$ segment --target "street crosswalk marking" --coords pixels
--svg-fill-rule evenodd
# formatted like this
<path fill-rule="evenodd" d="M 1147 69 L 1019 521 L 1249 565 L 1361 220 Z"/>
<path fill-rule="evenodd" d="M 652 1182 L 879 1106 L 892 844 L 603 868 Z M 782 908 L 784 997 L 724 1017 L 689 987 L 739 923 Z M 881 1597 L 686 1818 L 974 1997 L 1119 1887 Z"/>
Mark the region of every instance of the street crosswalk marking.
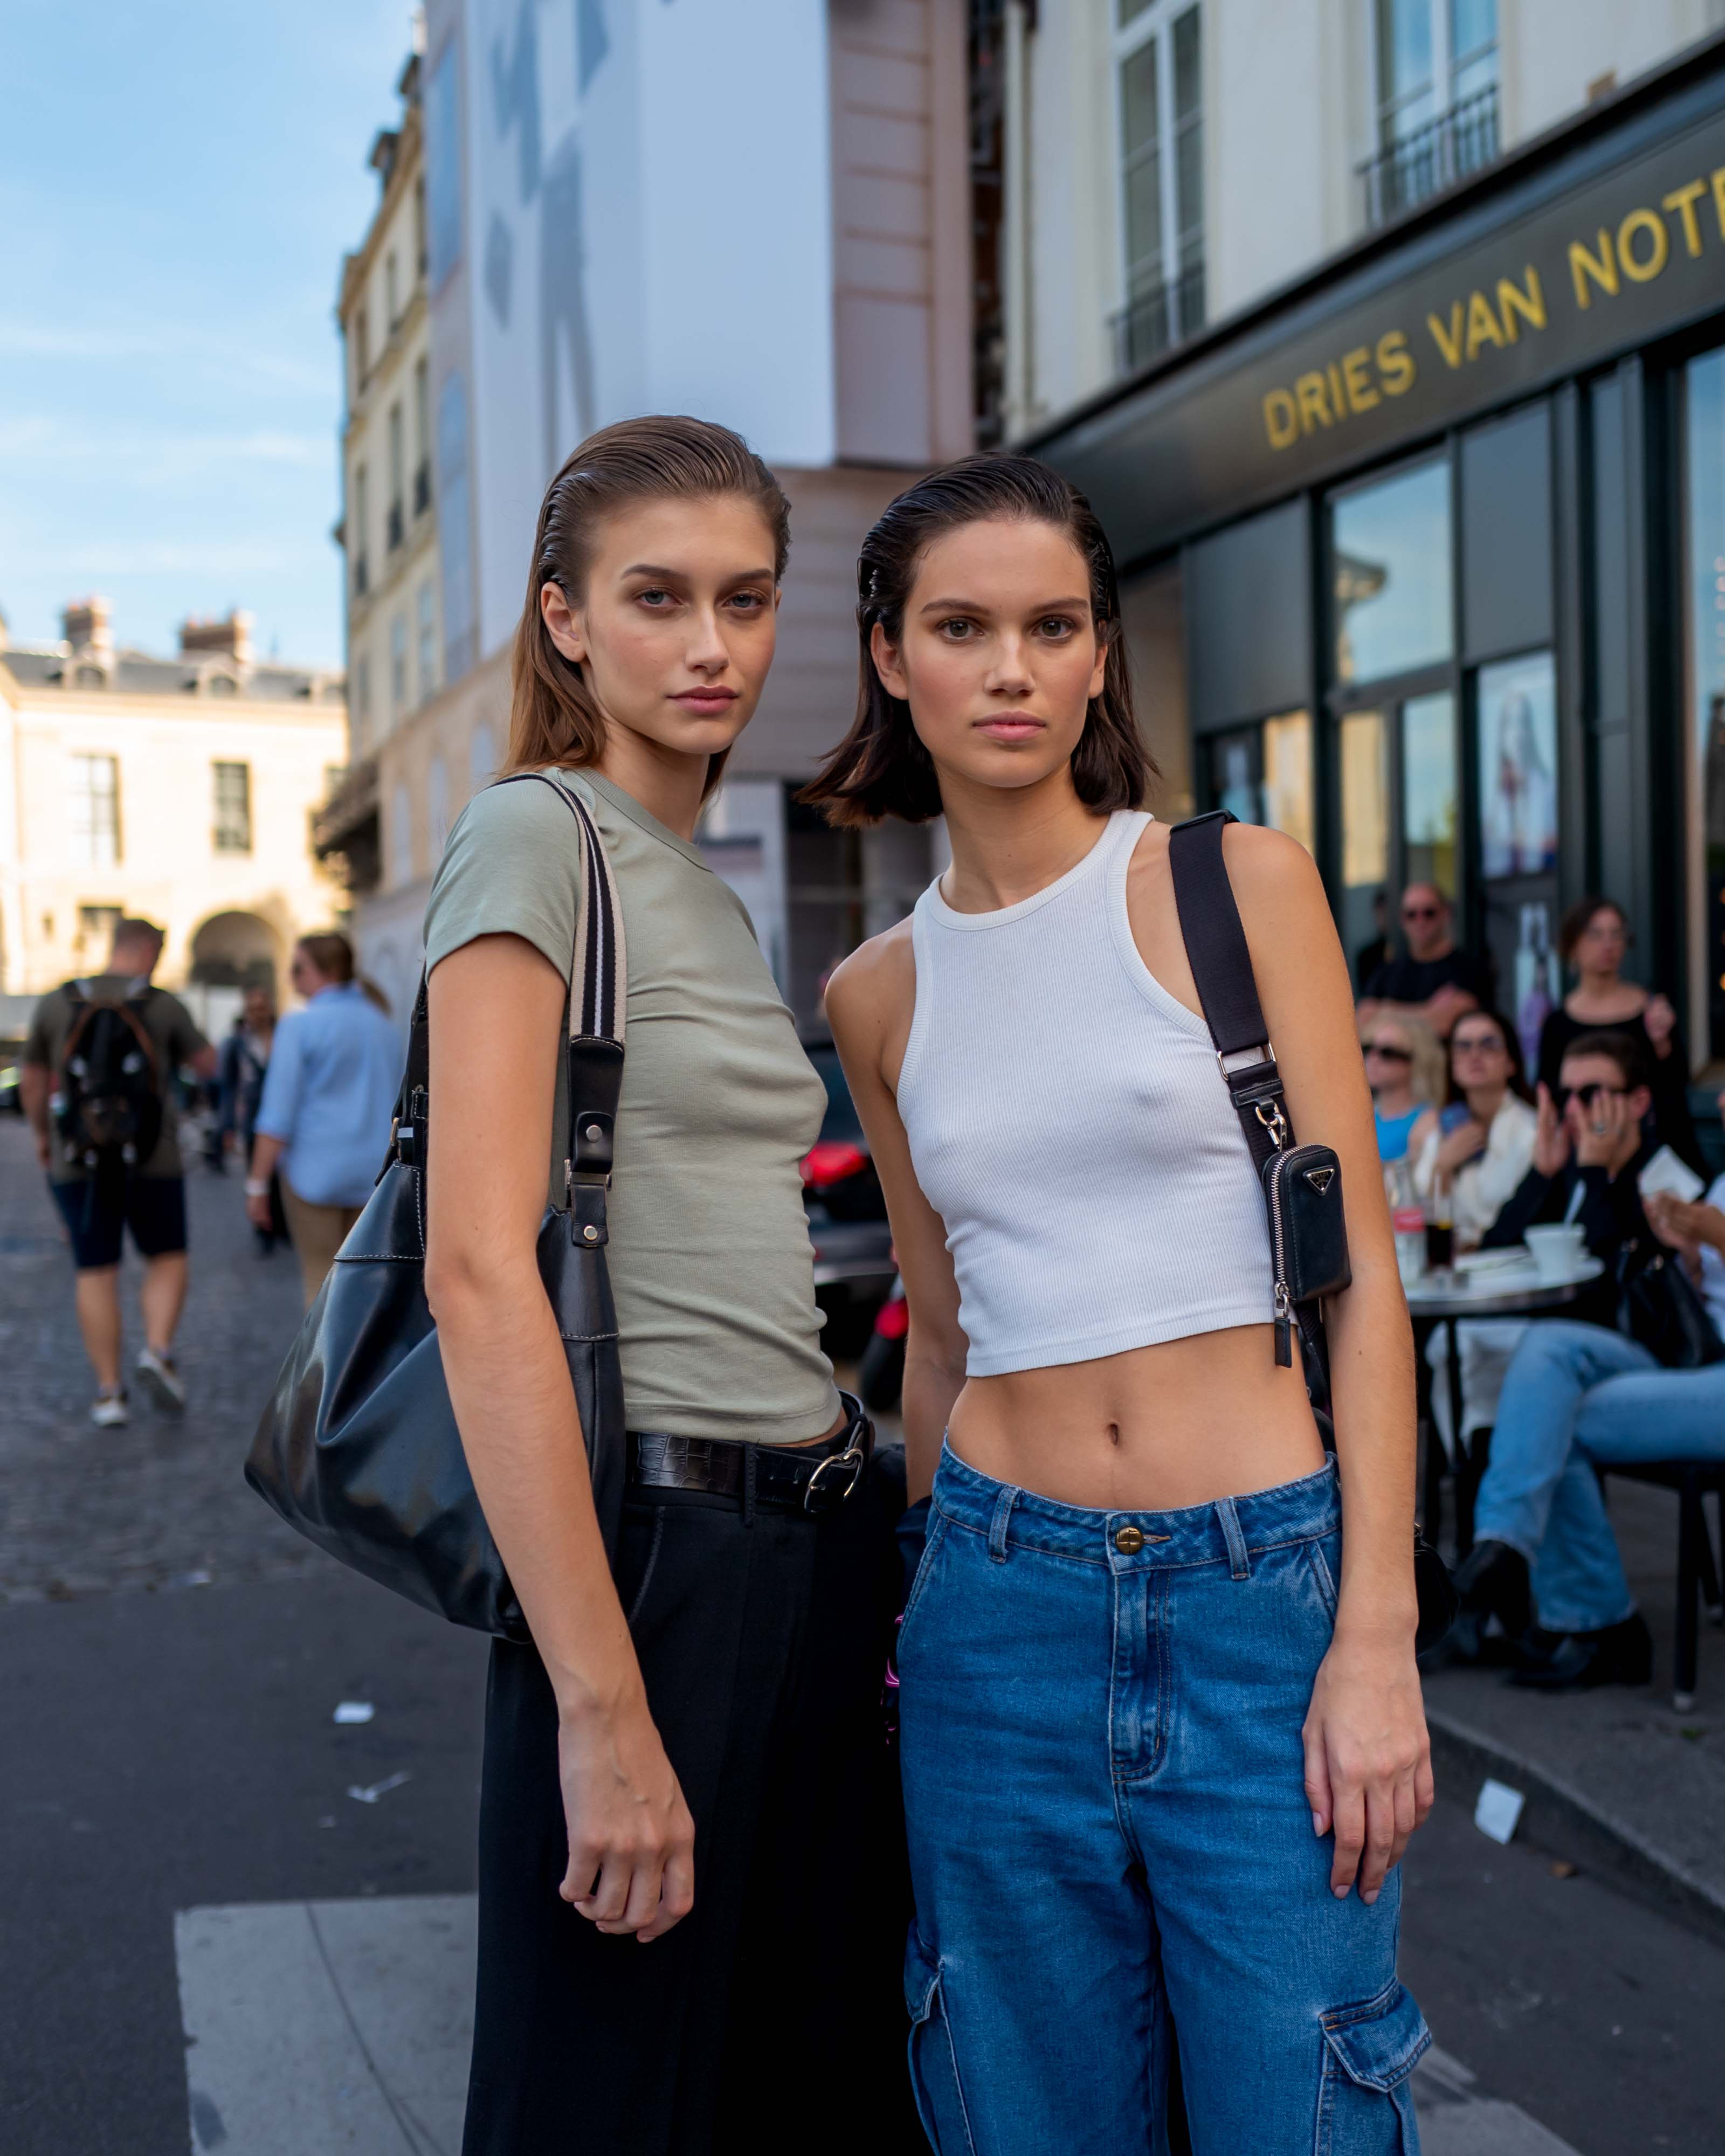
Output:
<path fill-rule="evenodd" d="M 187 2053 L 189 2147 L 193 2156 L 459 2156 L 470 2039 L 476 1913 L 473 1896 L 435 1896 L 234 1905 L 189 1909 L 176 1917 L 176 1948 Z M 1577 2156 L 1575 2150 L 1512 2104 L 1479 2096 L 1467 2067 L 1434 2046 L 1416 2070 L 1414 2085 L 1424 2156 Z"/>

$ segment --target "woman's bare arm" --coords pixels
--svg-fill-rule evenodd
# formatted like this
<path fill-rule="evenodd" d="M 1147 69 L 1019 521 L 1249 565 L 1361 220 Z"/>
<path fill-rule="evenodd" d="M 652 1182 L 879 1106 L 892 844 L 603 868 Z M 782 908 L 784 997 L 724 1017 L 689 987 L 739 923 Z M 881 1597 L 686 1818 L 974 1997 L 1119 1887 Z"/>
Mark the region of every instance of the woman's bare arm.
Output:
<path fill-rule="evenodd" d="M 1430 1750 L 1413 1646 L 1417 1614 L 1412 1565 L 1415 1445 L 1414 1374 L 1410 1326 L 1398 1273 L 1345 962 L 1317 867 L 1296 841 L 1270 830 L 1230 825 L 1224 848 L 1298 1142 L 1328 1144 L 1341 1160 L 1353 1285 L 1325 1306 L 1344 1527 L 1338 1612 L 1332 1647 L 1320 1672 L 1307 1727 L 1307 1786 L 1318 1833 L 1335 1830 L 1334 1888 L 1344 1895 L 1358 1871 L 1362 1897 L 1371 1900 L 1434 1799 Z"/>
<path fill-rule="evenodd" d="M 536 1238 L 544 1209 L 565 981 L 541 953 L 516 936 L 485 936 L 439 962 L 429 978 L 430 1056 L 426 1278 L 448 1385 L 475 1485 L 558 1700 L 560 1765 L 571 1851 L 562 1896 L 606 1932 L 632 1931 L 645 1941 L 668 1931 L 692 1906 L 693 1822 L 650 1717 L 642 1678 L 600 1537 L 574 1394 L 558 1327 L 537 1270 Z"/>
<path fill-rule="evenodd" d="M 943 1223 L 919 1188 L 894 1092 L 916 997 L 914 959 L 907 922 L 863 946 L 839 968 L 828 986 L 826 1004 L 834 1036 L 886 1199 L 897 1260 L 910 1314 L 902 1400 L 909 1496 L 913 1502 L 929 1494 L 952 1408 L 963 1386 L 968 1346 L 958 1321 L 958 1294 Z"/>

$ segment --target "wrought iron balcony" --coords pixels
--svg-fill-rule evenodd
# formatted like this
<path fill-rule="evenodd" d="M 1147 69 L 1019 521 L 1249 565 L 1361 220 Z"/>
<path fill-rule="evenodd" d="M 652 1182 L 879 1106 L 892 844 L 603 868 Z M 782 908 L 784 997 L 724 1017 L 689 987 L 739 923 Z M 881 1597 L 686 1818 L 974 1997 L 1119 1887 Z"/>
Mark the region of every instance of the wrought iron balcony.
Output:
<path fill-rule="evenodd" d="M 1122 377 L 1132 374 L 1164 352 L 1197 333 L 1205 321 L 1205 275 L 1201 258 L 1173 279 L 1139 293 L 1110 321 L 1115 343 L 1117 373 Z"/>
<path fill-rule="evenodd" d="M 1499 154 L 1498 90 L 1494 84 L 1459 103 L 1409 134 L 1389 145 L 1357 168 L 1363 182 L 1368 225 L 1380 227 L 1426 199 L 1493 162 Z"/>

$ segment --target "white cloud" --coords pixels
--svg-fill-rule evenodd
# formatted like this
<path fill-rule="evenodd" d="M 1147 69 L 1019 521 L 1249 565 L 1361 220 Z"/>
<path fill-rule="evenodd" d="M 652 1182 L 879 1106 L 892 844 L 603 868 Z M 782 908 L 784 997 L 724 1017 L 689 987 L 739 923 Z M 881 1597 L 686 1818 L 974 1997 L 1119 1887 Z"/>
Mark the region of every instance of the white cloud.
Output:
<path fill-rule="evenodd" d="M 0 458 L 102 464 L 116 470 L 140 465 L 154 473 L 184 472 L 214 464 L 263 464 L 332 470 L 336 454 L 333 435 L 258 429 L 239 434 L 188 434 L 166 429 L 159 433 L 129 428 L 108 431 L 88 419 L 75 425 L 65 418 L 42 414 L 26 414 L 0 421 Z"/>

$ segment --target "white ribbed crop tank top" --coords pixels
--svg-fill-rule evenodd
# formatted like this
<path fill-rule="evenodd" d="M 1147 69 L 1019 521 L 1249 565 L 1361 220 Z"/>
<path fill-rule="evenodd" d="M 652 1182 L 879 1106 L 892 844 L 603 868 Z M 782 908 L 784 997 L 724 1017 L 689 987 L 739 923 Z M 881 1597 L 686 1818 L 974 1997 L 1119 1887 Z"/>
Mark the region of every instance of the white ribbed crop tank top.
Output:
<path fill-rule="evenodd" d="M 1148 814 L 1117 810 L 1091 852 L 1061 878 L 1018 904 L 979 915 L 955 912 L 932 884 L 913 911 L 916 999 L 896 1096 L 919 1184 L 944 1222 L 957 1283 L 971 1376 L 1076 1363 L 1149 1344 L 1273 1318 L 1273 1274 L 1264 1199 L 1205 1023 L 1159 984 L 1137 953 L 1127 909 L 1127 869 Z"/>

